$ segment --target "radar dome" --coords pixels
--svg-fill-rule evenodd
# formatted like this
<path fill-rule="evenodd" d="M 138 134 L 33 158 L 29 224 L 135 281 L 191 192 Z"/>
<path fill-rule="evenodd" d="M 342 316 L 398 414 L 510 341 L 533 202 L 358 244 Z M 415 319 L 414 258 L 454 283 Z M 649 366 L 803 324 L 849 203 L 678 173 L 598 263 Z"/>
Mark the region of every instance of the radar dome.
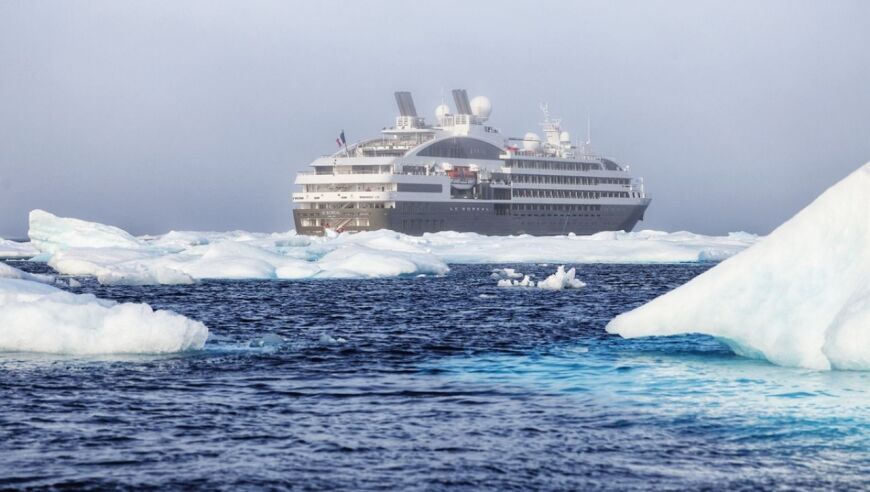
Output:
<path fill-rule="evenodd" d="M 470 105 L 471 109 L 473 115 L 483 120 L 488 119 L 490 115 L 492 110 L 492 106 L 490 100 L 485 96 L 476 96 L 470 101 Z"/>
<path fill-rule="evenodd" d="M 564 144 L 568 144 L 571 142 L 570 135 L 567 131 L 562 131 L 560 135 L 560 143 Z"/>
<path fill-rule="evenodd" d="M 449 114 L 450 110 L 449 107 L 445 104 L 440 104 L 440 105 L 436 107 L 435 111 L 436 121 L 437 119 L 440 123 L 441 122 L 445 115 Z"/>
<path fill-rule="evenodd" d="M 541 145 L 540 137 L 534 133 L 530 132 L 525 134 L 523 141 L 523 146 L 524 150 L 534 152 L 539 150 Z"/>

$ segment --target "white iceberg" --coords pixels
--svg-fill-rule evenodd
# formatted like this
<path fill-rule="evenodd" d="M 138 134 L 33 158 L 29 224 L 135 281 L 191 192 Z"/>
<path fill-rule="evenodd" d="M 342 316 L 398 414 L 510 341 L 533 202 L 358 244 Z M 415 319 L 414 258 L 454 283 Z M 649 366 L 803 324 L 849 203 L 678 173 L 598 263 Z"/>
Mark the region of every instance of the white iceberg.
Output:
<path fill-rule="evenodd" d="M 33 352 L 81 355 L 110 354 L 170 353 L 202 348 L 208 335 L 208 329 L 201 323 L 169 311 L 154 311 L 147 304 L 119 303 L 98 299 L 92 295 L 77 295 L 34 281 L 29 274 L 5 265 L 0 270 L 0 352 Z"/>
<path fill-rule="evenodd" d="M 618 316 L 607 325 L 607 331 L 626 337 L 703 333 L 718 337 L 740 355 L 763 358 L 775 364 L 816 369 L 870 369 L 870 167 L 868 163 L 826 191 L 812 203 L 751 248 L 723 262 L 682 286 L 634 310 Z"/>
<path fill-rule="evenodd" d="M 0 239 L 0 259 L 25 259 L 34 257 L 39 254 L 39 250 L 29 242 L 18 242 L 1 238 Z"/>

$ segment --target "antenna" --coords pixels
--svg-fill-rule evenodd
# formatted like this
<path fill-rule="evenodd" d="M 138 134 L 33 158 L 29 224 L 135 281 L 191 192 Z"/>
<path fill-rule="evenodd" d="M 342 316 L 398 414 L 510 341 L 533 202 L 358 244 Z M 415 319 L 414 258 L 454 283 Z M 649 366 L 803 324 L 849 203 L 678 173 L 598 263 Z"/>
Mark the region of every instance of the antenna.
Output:
<path fill-rule="evenodd" d="M 589 115 L 587 113 L 587 134 L 586 143 L 587 145 L 591 144 L 591 119 Z"/>
<path fill-rule="evenodd" d="M 539 106 L 542 112 L 544 113 L 546 122 L 549 122 L 550 114 L 548 108 L 548 104 L 544 102 L 541 102 Z"/>

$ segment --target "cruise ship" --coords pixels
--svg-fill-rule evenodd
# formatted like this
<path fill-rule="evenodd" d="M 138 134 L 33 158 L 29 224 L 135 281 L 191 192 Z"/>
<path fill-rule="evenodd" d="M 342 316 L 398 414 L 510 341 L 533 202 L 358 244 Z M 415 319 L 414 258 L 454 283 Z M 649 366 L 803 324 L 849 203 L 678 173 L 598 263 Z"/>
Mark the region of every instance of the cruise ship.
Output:
<path fill-rule="evenodd" d="M 299 234 L 322 235 L 326 230 L 357 231 L 388 229 L 412 235 L 441 231 L 474 232 L 489 235 L 539 235 L 590 234 L 602 231 L 631 230 L 642 217 L 651 200 L 645 192 L 642 178 L 633 177 L 627 167 L 592 152 L 589 139 L 577 146 L 543 104 L 542 136 L 531 132 L 519 137 L 507 137 L 489 123 L 493 105 L 485 95 L 469 100 L 466 90 L 452 90 L 455 110 L 443 103 L 435 109 L 435 122 L 431 125 L 418 115 L 410 92 L 395 92 L 399 113 L 393 127 L 383 129 L 378 136 L 347 144 L 342 130 L 336 153 L 313 160 L 308 171 L 298 173 L 295 182 L 302 190 L 293 194 L 295 228 Z"/>

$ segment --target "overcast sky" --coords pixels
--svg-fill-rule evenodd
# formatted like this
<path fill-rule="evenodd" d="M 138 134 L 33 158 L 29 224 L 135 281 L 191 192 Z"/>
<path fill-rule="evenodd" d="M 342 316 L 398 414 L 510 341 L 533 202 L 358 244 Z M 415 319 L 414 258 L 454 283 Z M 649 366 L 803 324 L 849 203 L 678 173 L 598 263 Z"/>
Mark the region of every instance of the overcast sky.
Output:
<path fill-rule="evenodd" d="M 114 224 L 137 234 L 165 232 L 172 229 L 284 231 L 292 228 L 290 197 L 294 175 L 317 156 L 333 151 L 335 136 L 342 127 L 351 141 L 374 134 L 394 121 L 394 90 L 412 90 L 418 111 L 430 118 L 444 91 L 460 87 L 493 100 L 492 124 L 511 136 L 539 130 L 541 100 L 574 136 L 584 135 L 587 114 L 593 121 L 593 147 L 644 177 L 653 202 L 639 228 L 717 233 L 742 230 L 765 234 L 870 157 L 870 1 L 724 1 L 372 2 L 5 1 L 0 1 L 0 237 L 25 237 L 28 211 L 40 207 L 54 213 Z"/>

